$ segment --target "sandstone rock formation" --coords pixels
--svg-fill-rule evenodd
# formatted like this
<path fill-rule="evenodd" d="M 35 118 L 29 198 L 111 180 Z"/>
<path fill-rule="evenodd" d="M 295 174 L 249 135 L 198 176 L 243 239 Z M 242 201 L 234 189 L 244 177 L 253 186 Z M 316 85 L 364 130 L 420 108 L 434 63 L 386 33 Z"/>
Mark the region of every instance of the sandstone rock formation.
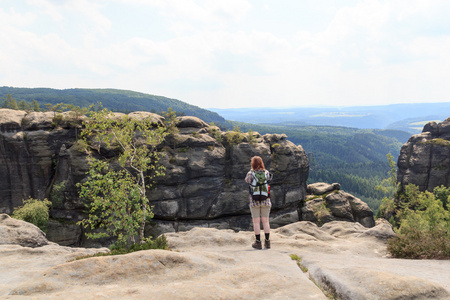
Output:
<path fill-rule="evenodd" d="M 341 221 L 358 222 L 366 227 L 373 227 L 375 224 L 373 213 L 369 206 L 364 202 L 350 194 L 340 191 L 340 185 L 336 183 L 331 184 L 323 183 L 315 183 L 307 186 L 308 195 L 300 211 L 300 216 L 301 220 L 314 222 L 320 224 L 338 220 Z"/>
<path fill-rule="evenodd" d="M 402 146 L 398 162 L 398 172 L 397 181 L 402 185 L 413 184 L 418 185 L 421 191 L 431 191 L 436 187 L 442 185 L 450 187 L 450 118 L 440 123 L 432 122 L 425 125 L 421 134 L 414 135 L 409 139 L 407 143 Z"/>
<path fill-rule="evenodd" d="M 44 233 L 36 226 L 30 223 L 12 218 L 5 214 L 0 214 L 0 244 L 12 244 L 19 245 L 25 247 L 38 247 L 48 245 L 48 241 L 46 238 Z"/>
<path fill-rule="evenodd" d="M 340 185 L 341 184 L 337 183 L 330 184 L 322 182 L 316 182 L 318 183 L 309 184 L 307 187 L 307 193 L 313 195 L 321 195 L 334 191 L 339 191 L 340 189 Z"/>
<path fill-rule="evenodd" d="M 248 202 L 248 186 L 243 180 L 250 167 L 250 158 L 255 155 L 261 156 L 269 170 L 275 175 L 271 185 L 273 209 L 271 215 L 279 221 L 274 224 L 283 225 L 287 222 L 298 221 L 297 207 L 305 197 L 309 165 L 308 160 L 301 146 L 297 146 L 286 139 L 286 135 L 273 134 L 261 135 L 255 132 L 252 139 L 245 133 L 225 133 L 195 117 L 179 117 L 179 132 L 167 140 L 164 157 L 162 162 L 166 168 L 166 176 L 158 180 L 157 189 L 148 191 L 155 213 L 153 226 L 148 226 L 147 233 L 154 236 L 162 232 L 185 230 L 198 226 L 221 228 L 250 229 Z M 11 213 L 15 207 L 22 205 L 22 200 L 31 197 L 40 199 L 47 198 L 53 202 L 48 237 L 64 245 L 88 245 L 76 223 L 83 218 L 84 205 L 78 197 L 77 183 L 83 180 L 87 171 L 86 156 L 76 142 L 76 137 L 82 118 L 75 118 L 68 112 L 57 118 L 51 113 L 26 112 L 0 108 L 0 175 L 0 213 Z M 136 112 L 129 115 L 134 118 L 152 118 L 155 124 L 164 122 L 162 117 L 148 112 Z M 114 156 L 114 151 L 103 148 L 102 155 Z"/>
<path fill-rule="evenodd" d="M 116 256 L 96 257 L 79 260 L 72 260 L 77 256 L 95 253 L 100 250 L 62 247 L 54 244 L 36 248 L 30 248 L 17 245 L 3 245 L 0 240 L 0 297 L 4 299 L 167 299 L 328 299 L 315 283 L 335 295 L 335 299 L 450 299 L 450 261 L 392 259 L 386 256 L 385 237 L 393 234 L 392 227 L 381 221 L 374 227 L 369 229 L 358 223 L 334 221 L 319 227 L 313 223 L 301 221 L 273 230 L 271 234 L 272 246 L 271 250 L 253 250 L 250 245 L 254 237 L 252 232 L 244 231 L 220 230 L 212 228 L 195 228 L 189 231 L 166 234 L 171 251 L 151 250 Z M 301 257 L 301 264 L 309 270 L 304 274 L 291 258 L 291 253 Z"/>

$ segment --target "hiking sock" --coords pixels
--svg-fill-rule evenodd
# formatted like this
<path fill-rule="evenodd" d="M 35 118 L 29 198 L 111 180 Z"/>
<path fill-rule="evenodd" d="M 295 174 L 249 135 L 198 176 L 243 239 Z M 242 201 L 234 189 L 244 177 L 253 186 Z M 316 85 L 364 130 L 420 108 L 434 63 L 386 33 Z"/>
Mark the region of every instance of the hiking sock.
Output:
<path fill-rule="evenodd" d="M 260 241 L 260 234 L 256 235 L 255 234 L 256 240 L 257 241 L 261 242 Z"/>
<path fill-rule="evenodd" d="M 265 238 L 268 242 L 269 240 L 270 233 L 265 233 Z"/>

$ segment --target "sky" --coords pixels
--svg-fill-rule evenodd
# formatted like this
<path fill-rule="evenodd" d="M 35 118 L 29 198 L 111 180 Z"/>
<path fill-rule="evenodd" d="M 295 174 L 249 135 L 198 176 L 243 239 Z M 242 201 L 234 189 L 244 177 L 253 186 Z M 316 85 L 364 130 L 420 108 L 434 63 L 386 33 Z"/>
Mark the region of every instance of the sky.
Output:
<path fill-rule="evenodd" d="M 376 105 L 398 103 L 429 102 L 450 102 L 450 0 L 371 0 L 363 1 L 341 0 L 0 0 L 0 86 L 66 88 L 112 88 L 130 90 L 173 98 L 204 108 Z"/>

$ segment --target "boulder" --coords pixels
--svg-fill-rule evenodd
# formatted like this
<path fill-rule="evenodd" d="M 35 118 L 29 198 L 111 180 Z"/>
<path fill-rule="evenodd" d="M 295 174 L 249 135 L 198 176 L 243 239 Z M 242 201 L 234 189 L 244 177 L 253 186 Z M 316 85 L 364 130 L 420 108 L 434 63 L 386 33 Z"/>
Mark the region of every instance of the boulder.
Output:
<path fill-rule="evenodd" d="M 24 111 L 15 110 L 9 109 L 3 108 L 5 109 L 0 109 L 0 128 L 1 132 L 13 132 L 21 130 L 22 122 L 22 121 L 26 114 L 26 112 Z"/>
<path fill-rule="evenodd" d="M 424 125 L 424 127 L 422 131 L 422 133 L 429 132 L 433 135 L 431 136 L 438 136 L 439 134 L 439 128 L 437 123 L 433 121 Z"/>
<path fill-rule="evenodd" d="M 52 112 L 31 112 L 23 118 L 22 125 L 23 123 L 23 129 L 26 130 L 40 130 L 49 129 L 52 127 L 52 123 L 54 118 L 54 113 Z"/>
<path fill-rule="evenodd" d="M 307 187 L 307 192 L 308 194 L 317 195 L 322 195 L 336 190 L 340 190 L 340 185 L 341 184 L 337 183 L 330 184 L 322 182 L 316 182 L 318 183 L 309 184 Z"/>
<path fill-rule="evenodd" d="M 199 118 L 198 117 L 190 116 L 180 116 L 182 117 L 177 117 L 178 122 L 177 125 L 178 128 L 205 128 L 209 126 L 208 124 Z"/>
<path fill-rule="evenodd" d="M 322 224 L 338 220 L 340 221 L 357 222 L 368 228 L 375 226 L 375 222 L 373 212 L 367 204 L 359 199 L 350 194 L 343 191 L 335 190 L 329 194 L 317 195 L 309 195 L 300 210 L 300 220 L 314 222 L 320 224 Z"/>
<path fill-rule="evenodd" d="M 32 248 L 44 246 L 49 244 L 44 232 L 34 225 L 30 223 L 20 220 L 15 219 L 6 214 L 0 214 L 0 245 L 10 244 L 15 245 L 19 245 L 25 247 L 32 247 Z"/>
<path fill-rule="evenodd" d="M 375 237 L 379 239 L 386 240 L 395 236 L 396 235 L 393 229 L 393 226 L 386 220 L 382 218 L 380 218 L 376 220 L 375 225 L 374 227 L 370 228 L 361 234 L 364 236 L 371 236 Z"/>
<path fill-rule="evenodd" d="M 141 120 L 146 119 L 150 119 L 153 124 L 158 125 L 163 125 L 164 120 L 165 118 L 157 114 L 149 112 L 141 111 L 137 112 L 132 112 L 127 115 L 132 119 Z"/>
<path fill-rule="evenodd" d="M 270 216 L 270 224 L 271 228 L 276 228 L 284 226 L 290 224 L 295 223 L 299 221 L 299 218 L 298 211 L 288 211 L 285 213 L 271 214 L 274 216 Z"/>

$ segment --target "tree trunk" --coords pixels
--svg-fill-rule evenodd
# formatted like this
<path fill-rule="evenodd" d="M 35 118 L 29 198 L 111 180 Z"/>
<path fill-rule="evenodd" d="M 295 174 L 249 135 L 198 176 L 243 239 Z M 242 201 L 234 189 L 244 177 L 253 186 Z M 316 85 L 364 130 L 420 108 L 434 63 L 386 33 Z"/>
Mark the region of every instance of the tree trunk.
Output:
<path fill-rule="evenodd" d="M 146 209 L 147 207 L 146 202 L 146 198 L 145 179 L 144 174 L 141 170 L 140 174 L 142 187 L 141 188 L 141 195 L 142 207 L 143 213 L 142 220 L 139 233 L 140 243 L 141 244 L 145 243 L 144 242 L 144 233 L 146 221 L 147 213 Z"/>

